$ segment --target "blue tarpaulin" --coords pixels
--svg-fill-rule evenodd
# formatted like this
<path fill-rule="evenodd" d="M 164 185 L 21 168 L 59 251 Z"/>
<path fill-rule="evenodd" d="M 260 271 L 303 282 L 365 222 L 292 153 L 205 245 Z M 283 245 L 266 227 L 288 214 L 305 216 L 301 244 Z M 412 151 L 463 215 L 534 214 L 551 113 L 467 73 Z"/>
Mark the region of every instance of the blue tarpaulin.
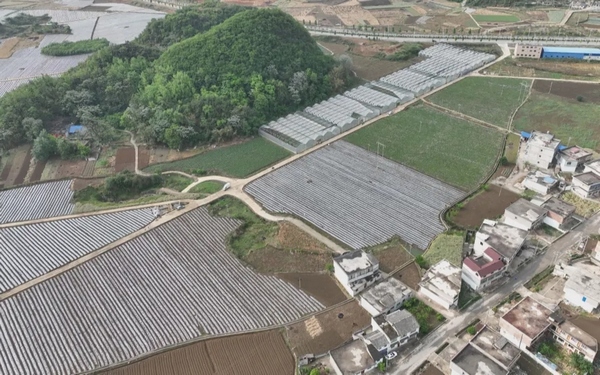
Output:
<path fill-rule="evenodd" d="M 521 131 L 521 137 L 525 139 L 529 139 L 531 137 L 531 133 L 523 131 Z"/>
<path fill-rule="evenodd" d="M 81 125 L 71 125 L 68 130 L 69 134 L 74 134 L 82 131 L 83 130 L 83 126 Z"/>
<path fill-rule="evenodd" d="M 561 151 L 567 148 L 567 146 L 560 144 L 559 143 L 558 150 Z"/>

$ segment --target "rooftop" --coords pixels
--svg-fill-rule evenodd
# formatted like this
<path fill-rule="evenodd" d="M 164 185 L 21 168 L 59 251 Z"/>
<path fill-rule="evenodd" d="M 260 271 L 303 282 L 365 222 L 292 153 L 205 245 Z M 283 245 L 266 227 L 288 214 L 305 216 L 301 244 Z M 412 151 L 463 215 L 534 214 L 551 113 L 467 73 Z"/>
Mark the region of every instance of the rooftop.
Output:
<path fill-rule="evenodd" d="M 493 330 L 486 326 L 471 340 L 471 344 L 483 353 L 492 358 L 506 370 L 510 369 L 519 356 L 520 350 L 513 345 L 497 331 Z"/>
<path fill-rule="evenodd" d="M 370 333 L 364 336 L 364 339 L 369 342 L 377 348 L 380 348 L 386 346 L 389 342 L 389 341 L 385 334 L 378 330 L 375 330 Z"/>
<path fill-rule="evenodd" d="M 560 153 L 564 158 L 575 161 L 581 159 L 591 156 L 592 154 L 591 152 L 587 151 L 582 148 L 578 146 L 572 146 L 562 150 Z"/>
<path fill-rule="evenodd" d="M 364 299 L 380 313 L 387 311 L 396 304 L 397 301 L 401 300 L 412 292 L 410 288 L 395 278 L 388 278 L 388 279 L 379 283 L 365 291 L 360 297 Z"/>
<path fill-rule="evenodd" d="M 454 298 L 460 293 L 461 285 L 461 269 L 452 265 L 447 260 L 442 260 L 428 269 L 419 285 L 439 294 L 442 294 Z"/>
<path fill-rule="evenodd" d="M 556 139 L 553 135 L 549 133 L 545 133 L 537 131 L 533 131 L 529 139 L 528 143 L 534 144 L 538 146 L 556 149 L 560 145 L 560 140 Z"/>
<path fill-rule="evenodd" d="M 532 221 L 536 221 L 547 212 L 543 208 L 536 205 L 525 199 L 521 198 L 506 208 L 506 211 L 521 217 L 527 220 Z"/>
<path fill-rule="evenodd" d="M 598 175 L 600 175 L 600 159 L 596 159 L 585 164 L 586 170 L 589 169 Z"/>
<path fill-rule="evenodd" d="M 484 221 L 478 232 L 488 235 L 486 242 L 497 252 L 507 258 L 512 260 L 523 244 L 528 232 L 505 224 L 495 222 L 492 224 L 488 221 Z"/>
<path fill-rule="evenodd" d="M 464 371 L 467 375 L 506 375 L 507 371 L 502 368 L 498 364 L 475 348 L 475 347 L 468 343 L 461 352 L 452 359 L 453 363 Z"/>
<path fill-rule="evenodd" d="M 474 272 L 478 273 L 480 277 L 485 277 L 490 274 L 501 269 L 505 266 L 504 262 L 502 260 L 502 256 L 495 251 L 491 248 L 489 248 L 484 251 L 485 256 L 477 257 L 479 258 L 467 257 L 464 261 L 464 265 L 466 266 Z"/>
<path fill-rule="evenodd" d="M 584 184 L 589 185 L 600 183 L 600 176 L 593 172 L 587 172 L 574 176 L 574 178 L 579 180 L 584 183 Z"/>
<path fill-rule="evenodd" d="M 593 350 L 598 350 L 598 343 L 596 339 L 588 333 L 575 324 L 570 321 L 564 321 L 559 327 L 562 331 L 571 336 L 588 347 Z"/>
<path fill-rule="evenodd" d="M 369 368 L 375 364 L 375 362 L 370 354 L 366 344 L 360 340 L 355 340 L 331 352 L 332 360 L 336 363 L 342 374 L 347 375 L 354 374 L 363 370 Z"/>
<path fill-rule="evenodd" d="M 572 266 L 566 265 L 558 265 L 561 269 L 568 277 L 565 284 L 565 288 L 572 289 L 580 293 L 585 293 L 586 298 L 591 298 L 597 301 L 600 301 L 600 268 L 590 262 L 579 262 Z"/>
<path fill-rule="evenodd" d="M 576 211 L 576 207 L 561 200 L 557 198 L 553 197 L 544 203 L 542 207 L 559 215 L 565 217 Z"/>
<path fill-rule="evenodd" d="M 540 171 L 536 171 L 527 175 L 526 179 L 528 180 L 532 180 L 537 183 L 543 185 L 550 187 L 554 186 L 557 182 L 557 180 L 553 178 L 549 175 Z"/>
<path fill-rule="evenodd" d="M 413 315 L 406 310 L 398 310 L 389 314 L 376 317 L 374 319 L 377 324 L 389 339 L 392 340 L 398 337 L 403 337 L 415 331 L 419 328 L 419 324 Z"/>
<path fill-rule="evenodd" d="M 600 54 L 600 49 L 594 48 L 569 47 L 548 47 L 544 46 L 543 48 L 544 52 L 553 53 L 572 53 L 593 54 Z"/>
<path fill-rule="evenodd" d="M 501 318 L 530 338 L 535 338 L 545 330 L 549 325 L 548 319 L 552 312 L 552 311 L 528 296 L 506 313 L 506 314 Z"/>
<path fill-rule="evenodd" d="M 378 265 L 378 260 L 373 256 L 361 250 L 354 250 L 341 255 L 334 258 L 334 261 L 347 273 L 352 273 L 361 270 L 367 269 L 375 265 Z"/>

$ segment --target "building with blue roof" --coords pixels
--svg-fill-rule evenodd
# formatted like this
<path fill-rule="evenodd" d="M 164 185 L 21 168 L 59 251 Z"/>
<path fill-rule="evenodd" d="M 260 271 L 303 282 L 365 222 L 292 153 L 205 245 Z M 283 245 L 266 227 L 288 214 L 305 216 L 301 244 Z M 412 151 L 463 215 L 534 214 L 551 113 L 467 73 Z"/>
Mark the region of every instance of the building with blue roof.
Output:
<path fill-rule="evenodd" d="M 543 47 L 541 58 L 564 59 L 594 60 L 600 60 L 600 49 L 596 48 L 565 47 Z"/>

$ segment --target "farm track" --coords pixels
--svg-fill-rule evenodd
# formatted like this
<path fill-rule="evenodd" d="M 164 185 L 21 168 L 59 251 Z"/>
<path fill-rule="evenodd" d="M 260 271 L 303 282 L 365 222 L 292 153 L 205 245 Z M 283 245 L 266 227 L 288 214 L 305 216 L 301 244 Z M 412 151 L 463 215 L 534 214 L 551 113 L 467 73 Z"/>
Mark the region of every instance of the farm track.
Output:
<path fill-rule="evenodd" d="M 468 121 L 479 125 L 498 130 L 506 134 L 509 131 L 507 129 L 484 121 L 467 115 L 462 113 L 439 105 L 425 99 L 423 99 L 423 103 L 443 112 L 453 117 Z"/>

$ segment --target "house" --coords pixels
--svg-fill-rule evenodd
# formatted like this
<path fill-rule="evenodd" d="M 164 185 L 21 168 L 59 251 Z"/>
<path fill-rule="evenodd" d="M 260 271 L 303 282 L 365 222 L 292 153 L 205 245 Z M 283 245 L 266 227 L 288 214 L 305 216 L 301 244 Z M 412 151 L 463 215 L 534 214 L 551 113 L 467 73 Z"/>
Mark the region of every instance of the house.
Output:
<path fill-rule="evenodd" d="M 535 131 L 533 131 L 526 143 L 523 154 L 524 161 L 534 167 L 545 169 L 549 169 L 554 163 L 555 157 L 561 140 L 556 139 L 552 134 Z"/>
<path fill-rule="evenodd" d="M 470 344 L 480 352 L 488 357 L 501 367 L 504 371 L 509 371 L 514 367 L 520 356 L 520 350 L 512 344 L 497 331 L 487 326 L 485 326 L 471 339 Z"/>
<path fill-rule="evenodd" d="M 560 168 L 562 172 L 575 173 L 577 169 L 581 167 L 592 158 L 592 153 L 578 146 L 571 146 L 560 151 L 557 156 L 557 164 Z"/>
<path fill-rule="evenodd" d="M 405 301 L 413 297 L 413 291 L 407 286 L 400 281 L 394 278 L 388 278 L 363 292 L 360 296 L 359 302 L 362 307 L 373 316 L 377 316 L 383 314 L 387 314 L 399 309 Z"/>
<path fill-rule="evenodd" d="M 575 213 L 576 207 L 561 200 L 557 198 L 552 197 L 540 206 L 547 211 L 547 213 L 542 222 L 552 227 L 560 230 L 565 222 L 572 217 L 573 214 Z"/>
<path fill-rule="evenodd" d="M 540 171 L 536 171 L 529 174 L 525 178 L 522 183 L 524 187 L 542 195 L 547 195 L 553 188 L 557 186 L 558 181 L 549 175 Z"/>
<path fill-rule="evenodd" d="M 599 266 L 600 266 L 600 241 L 599 241 L 591 252 L 590 256 L 590 260 L 595 264 Z"/>
<path fill-rule="evenodd" d="M 590 262 L 579 262 L 573 265 L 558 264 L 554 269 L 553 274 L 566 278 L 564 289 L 564 301 L 574 306 L 579 307 L 589 313 L 596 311 L 600 303 L 600 267 Z"/>
<path fill-rule="evenodd" d="M 487 287 L 493 282 L 501 278 L 506 269 L 506 265 L 503 260 L 502 256 L 496 252 L 493 248 L 490 247 L 484 251 L 482 256 L 478 257 L 469 256 L 464 259 L 462 270 L 462 280 L 474 290 L 478 291 Z"/>
<path fill-rule="evenodd" d="M 501 335 L 518 348 L 523 349 L 529 348 L 546 332 L 550 325 L 549 317 L 553 312 L 529 296 L 526 297 L 500 318 L 499 323 L 500 331 Z"/>
<path fill-rule="evenodd" d="M 384 360 L 384 357 L 371 345 L 367 344 L 361 340 L 354 340 L 347 344 L 330 352 L 331 364 L 337 375 L 352 375 L 363 374 L 377 367 L 378 364 Z"/>
<path fill-rule="evenodd" d="M 505 209 L 503 223 L 515 227 L 522 230 L 528 231 L 537 227 L 542 223 L 547 213 L 545 209 L 532 203 L 525 199 L 521 198 Z"/>
<path fill-rule="evenodd" d="M 355 250 L 341 255 L 334 258 L 334 274 L 338 280 L 350 295 L 354 296 L 359 292 L 370 286 L 381 278 L 381 274 L 379 270 L 379 262 L 374 256 L 361 250 Z"/>
<path fill-rule="evenodd" d="M 572 182 L 572 186 L 573 192 L 583 198 L 595 198 L 600 196 L 600 175 L 593 172 L 587 172 L 573 176 Z"/>
<path fill-rule="evenodd" d="M 490 358 L 470 344 L 467 344 L 452 360 L 450 363 L 451 375 L 506 375 L 509 373 Z"/>
<path fill-rule="evenodd" d="M 372 326 L 373 332 L 365 336 L 364 340 L 370 343 L 380 352 L 386 353 L 388 351 L 404 345 L 417 338 L 419 331 L 419 325 L 416 319 L 411 313 L 406 310 L 398 310 L 386 315 L 381 315 L 372 318 Z"/>
<path fill-rule="evenodd" d="M 600 176 L 600 159 L 597 159 L 584 164 L 584 168 L 583 173 L 592 172 L 597 175 Z"/>
<path fill-rule="evenodd" d="M 598 343 L 596 339 L 573 322 L 569 321 L 565 321 L 562 315 L 554 313 L 551 317 L 552 325 L 551 330 L 554 340 L 572 353 L 579 353 L 587 360 L 593 363 L 597 354 L 598 348 Z"/>
<path fill-rule="evenodd" d="M 516 44 L 514 51 L 514 58 L 528 58 L 541 59 L 543 47 L 539 45 L 530 45 Z"/>
<path fill-rule="evenodd" d="M 447 260 L 442 260 L 428 269 L 419 284 L 421 293 L 442 307 L 449 309 L 457 306 L 461 287 L 461 269 L 452 265 Z"/>
<path fill-rule="evenodd" d="M 474 254 L 477 258 L 483 256 L 484 251 L 491 247 L 491 248 L 504 257 L 504 261 L 508 266 L 521 249 L 527 236 L 527 231 L 508 225 L 489 220 L 485 220 L 476 234 L 474 246 Z"/>

